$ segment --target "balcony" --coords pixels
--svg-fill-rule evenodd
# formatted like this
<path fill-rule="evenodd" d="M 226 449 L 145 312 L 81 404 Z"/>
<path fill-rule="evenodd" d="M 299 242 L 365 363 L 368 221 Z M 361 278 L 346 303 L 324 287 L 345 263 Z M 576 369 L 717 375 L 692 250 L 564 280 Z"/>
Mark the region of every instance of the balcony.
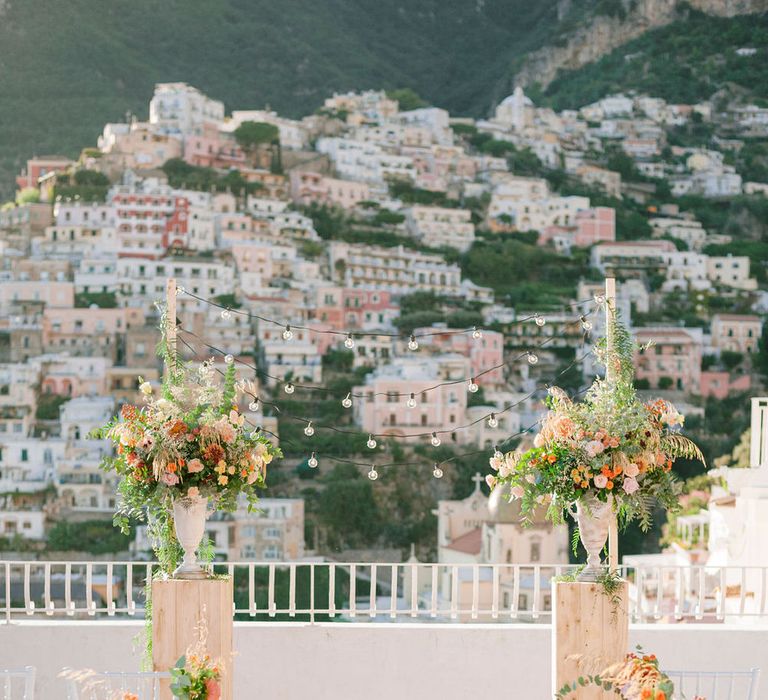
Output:
<path fill-rule="evenodd" d="M 528 699 L 549 698 L 552 628 L 546 601 L 552 576 L 568 571 L 569 566 L 359 563 L 218 563 L 215 570 L 235 577 L 235 698 L 248 698 L 256 681 L 262 696 L 273 698 L 348 698 L 341 690 L 354 688 L 369 698 L 415 697 L 461 700 L 476 694 L 507 697 L 517 678 L 524 681 Z M 136 671 L 142 659 L 135 640 L 143 629 L 143 580 L 152 564 L 139 562 L 29 562 L 0 562 L 0 642 L 5 666 L 15 667 L 32 664 L 38 667 L 38 697 L 63 698 L 63 683 L 55 676 L 62 667 Z M 768 668 L 764 641 L 768 632 L 768 569 L 757 567 L 652 567 L 624 567 L 622 572 L 630 581 L 631 646 L 638 644 L 660 656 L 667 668 L 694 670 Z M 286 673 L 287 659 L 296 659 L 302 672 Z M 526 606 L 520 606 L 522 592 L 528 593 Z M 768 687 L 758 697 L 767 700 Z"/>

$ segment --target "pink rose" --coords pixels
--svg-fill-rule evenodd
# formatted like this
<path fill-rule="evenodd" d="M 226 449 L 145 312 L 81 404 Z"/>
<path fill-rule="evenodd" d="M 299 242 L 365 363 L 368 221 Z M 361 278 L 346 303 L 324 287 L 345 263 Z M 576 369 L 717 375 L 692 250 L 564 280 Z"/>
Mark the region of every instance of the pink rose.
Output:
<path fill-rule="evenodd" d="M 490 459 L 490 466 L 494 471 L 498 471 L 503 463 L 503 458 L 494 457 Z"/>
<path fill-rule="evenodd" d="M 590 458 L 593 458 L 597 455 L 603 452 L 605 448 L 602 442 L 598 440 L 593 440 L 588 442 L 585 446 L 585 451 Z"/>
<path fill-rule="evenodd" d="M 249 473 L 248 477 L 247 478 L 247 483 L 249 484 L 253 484 L 258 478 L 260 474 L 260 472 L 254 470 L 253 472 Z"/>
<path fill-rule="evenodd" d="M 625 478 L 623 484 L 623 489 L 627 494 L 631 494 L 635 492 L 639 489 L 639 484 L 636 479 L 632 478 Z"/>
<path fill-rule="evenodd" d="M 630 477 L 632 478 L 636 477 L 639 473 L 639 467 L 636 463 L 630 462 L 623 467 L 624 473 L 626 477 Z"/>
<path fill-rule="evenodd" d="M 188 498 L 197 498 L 200 494 L 198 487 L 193 486 L 188 489 L 187 494 Z"/>
<path fill-rule="evenodd" d="M 178 484 L 179 480 L 178 476 L 174 473 L 166 472 L 162 475 L 161 479 L 164 484 L 168 486 L 173 486 Z"/>
<path fill-rule="evenodd" d="M 515 498 L 522 498 L 524 494 L 524 488 L 521 486 L 515 486 L 510 489 L 510 491 L 511 495 Z"/>
<path fill-rule="evenodd" d="M 530 484 L 535 484 L 536 482 L 536 477 L 534 474 L 530 473 L 526 475 L 526 481 Z"/>
<path fill-rule="evenodd" d="M 485 480 L 489 488 L 493 489 L 495 486 L 497 482 L 497 478 L 490 474 L 485 476 Z"/>
<path fill-rule="evenodd" d="M 608 478 L 602 474 L 600 474 L 595 476 L 593 480 L 595 487 L 600 488 L 605 488 L 608 482 Z"/>
<path fill-rule="evenodd" d="M 200 460 L 195 458 L 189 461 L 187 465 L 187 469 L 189 473 L 196 473 L 201 472 L 204 468 L 204 464 Z"/>

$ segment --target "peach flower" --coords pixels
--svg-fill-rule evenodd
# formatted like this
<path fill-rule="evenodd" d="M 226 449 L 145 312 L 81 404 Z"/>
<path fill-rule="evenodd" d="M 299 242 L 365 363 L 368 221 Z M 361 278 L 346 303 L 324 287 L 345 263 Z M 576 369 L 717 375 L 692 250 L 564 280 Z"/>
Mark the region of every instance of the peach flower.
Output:
<path fill-rule="evenodd" d="M 200 472 L 204 469 L 204 465 L 201 460 L 195 458 L 188 462 L 187 469 L 189 473 L 196 473 Z"/>

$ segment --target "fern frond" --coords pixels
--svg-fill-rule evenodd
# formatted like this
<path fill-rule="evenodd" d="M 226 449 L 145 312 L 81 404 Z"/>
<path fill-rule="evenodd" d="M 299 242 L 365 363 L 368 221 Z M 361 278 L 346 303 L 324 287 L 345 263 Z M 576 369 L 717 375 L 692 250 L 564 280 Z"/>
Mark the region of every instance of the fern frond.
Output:
<path fill-rule="evenodd" d="M 687 437 L 676 433 L 664 436 L 661 440 L 661 447 L 663 451 L 674 457 L 682 457 L 688 459 L 695 459 L 701 461 L 706 467 L 706 461 L 699 447 L 691 440 Z"/>

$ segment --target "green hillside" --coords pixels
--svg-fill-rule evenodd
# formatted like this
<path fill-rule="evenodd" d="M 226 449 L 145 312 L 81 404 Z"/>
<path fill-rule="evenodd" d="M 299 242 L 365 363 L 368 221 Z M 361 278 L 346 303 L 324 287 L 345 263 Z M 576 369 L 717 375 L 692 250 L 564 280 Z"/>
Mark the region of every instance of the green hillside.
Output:
<path fill-rule="evenodd" d="M 690 11 L 686 19 L 649 32 L 615 50 L 598 61 L 577 70 L 561 72 L 543 93 L 532 92 L 532 96 L 538 101 L 550 104 L 557 109 L 576 108 L 592 102 L 608 94 L 621 91 L 634 90 L 681 103 L 694 103 L 710 97 L 722 88 L 740 88 L 763 100 L 768 99 L 768 14 L 746 16 L 724 19 Z M 759 49 L 754 56 L 738 56 L 735 51 L 743 46 Z"/>
<path fill-rule="evenodd" d="M 411 87 L 424 97 L 459 113 L 484 113 L 494 101 L 508 94 L 511 62 L 526 51 L 543 45 L 556 23 L 556 0 L 487 0 L 478 3 L 461 0 L 422 0 L 413 3 L 376 0 L 77 0 L 6 0 L 0 8 L 0 194 L 7 194 L 11 176 L 30 154 L 76 154 L 82 146 L 94 143 L 104 122 L 121 119 L 128 110 L 145 117 L 154 82 L 187 81 L 235 109 L 269 106 L 290 116 L 311 113 L 331 92 L 351 89 Z"/>

